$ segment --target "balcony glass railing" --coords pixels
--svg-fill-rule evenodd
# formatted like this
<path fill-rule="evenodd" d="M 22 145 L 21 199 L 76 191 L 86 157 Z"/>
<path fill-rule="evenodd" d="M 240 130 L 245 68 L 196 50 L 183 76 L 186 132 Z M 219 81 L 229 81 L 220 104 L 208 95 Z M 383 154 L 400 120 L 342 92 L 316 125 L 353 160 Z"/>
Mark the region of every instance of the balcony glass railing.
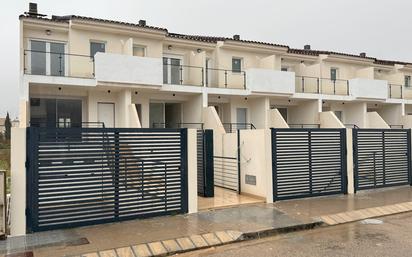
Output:
<path fill-rule="evenodd" d="M 205 83 L 207 87 L 229 88 L 240 89 L 246 89 L 246 72 L 244 71 L 235 71 L 224 69 L 207 68 L 206 70 Z"/>
<path fill-rule="evenodd" d="M 184 65 L 178 65 L 167 63 L 163 63 L 163 84 L 181 85 L 204 86 L 204 71 L 203 67 Z"/>
<path fill-rule="evenodd" d="M 349 95 L 349 80 L 337 79 L 323 78 L 303 76 L 296 76 L 296 92 L 303 93 L 327 94 L 330 95 Z"/>
<path fill-rule="evenodd" d="M 54 52 L 38 51 L 34 50 L 24 50 L 24 73 L 32 75 L 57 76 L 67 77 L 94 78 L 94 57 L 86 55 L 73 54 Z"/>
<path fill-rule="evenodd" d="M 389 94 L 389 98 L 398 99 L 402 99 L 403 97 L 403 85 L 395 84 L 389 84 L 388 91 L 389 89 L 388 96 Z"/>

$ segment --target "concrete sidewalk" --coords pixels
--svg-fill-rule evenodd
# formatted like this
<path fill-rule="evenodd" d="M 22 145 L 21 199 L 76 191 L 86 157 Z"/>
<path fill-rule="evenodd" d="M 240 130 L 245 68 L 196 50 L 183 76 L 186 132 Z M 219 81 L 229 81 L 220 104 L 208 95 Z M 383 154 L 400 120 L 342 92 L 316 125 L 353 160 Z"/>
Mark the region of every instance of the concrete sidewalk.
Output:
<path fill-rule="evenodd" d="M 355 195 L 342 195 L 281 201 L 271 204 L 254 204 L 222 209 L 203 211 L 196 214 L 170 216 L 92 226 L 74 229 L 33 234 L 23 239 L 16 240 L 10 239 L 0 245 L 0 253 L 33 251 L 35 257 L 81 256 L 86 257 L 126 257 L 157 256 L 214 246 L 280 233 L 301 229 L 307 229 L 323 224 L 331 225 L 404 212 L 412 210 L 412 187 L 399 187 L 359 192 Z M 50 240 L 60 236 L 61 240 Z M 39 242 L 44 243 L 40 247 Z"/>
<path fill-rule="evenodd" d="M 178 246 L 178 250 L 189 250 L 194 248 L 215 246 L 235 241 L 253 238 L 272 233 L 282 232 L 289 230 L 306 229 L 320 224 L 319 222 L 303 221 L 290 217 L 278 210 L 271 204 L 253 204 L 229 208 L 204 211 L 194 214 L 170 216 L 99 225 L 60 231 L 63 234 L 69 234 L 77 240 L 71 241 L 53 242 L 48 245 L 39 246 L 29 242 L 30 240 L 19 240 L 27 243 L 23 245 L 13 244 L 11 239 L 0 249 L 3 253 L 33 251 L 35 257 L 82 256 L 99 256 L 96 252 L 103 252 L 99 255 L 121 257 L 126 256 L 134 257 L 131 251 L 137 252 L 141 250 L 142 254 L 136 256 L 154 256 L 145 253 L 161 253 L 168 247 L 173 250 Z M 31 241 L 37 242 L 52 232 L 43 232 L 32 235 Z M 114 249 L 122 254 L 113 254 Z M 60 234 L 57 230 L 54 234 Z"/>

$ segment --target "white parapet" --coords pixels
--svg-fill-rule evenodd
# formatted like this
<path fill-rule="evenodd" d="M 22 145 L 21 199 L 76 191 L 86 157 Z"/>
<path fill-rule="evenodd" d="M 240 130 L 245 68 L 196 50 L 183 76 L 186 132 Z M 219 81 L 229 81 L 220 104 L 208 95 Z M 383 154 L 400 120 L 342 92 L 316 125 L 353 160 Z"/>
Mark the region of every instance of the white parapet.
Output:
<path fill-rule="evenodd" d="M 363 79 L 362 79 L 356 78 L 358 79 L 353 79 L 349 80 L 349 91 L 350 95 L 356 98 L 367 99 L 380 99 L 384 100 L 388 98 L 388 82 L 383 80 Z"/>
<path fill-rule="evenodd" d="M 252 92 L 260 93 L 281 94 L 291 94 L 295 93 L 295 72 L 287 72 L 268 69 L 247 69 L 246 72 L 246 82 L 247 88 Z"/>
<path fill-rule="evenodd" d="M 157 58 L 141 57 L 126 55 L 106 53 L 100 53 L 100 52 L 95 55 L 95 77 L 98 82 L 112 82 L 143 85 L 158 86 L 162 86 L 163 82 L 162 58 Z"/>

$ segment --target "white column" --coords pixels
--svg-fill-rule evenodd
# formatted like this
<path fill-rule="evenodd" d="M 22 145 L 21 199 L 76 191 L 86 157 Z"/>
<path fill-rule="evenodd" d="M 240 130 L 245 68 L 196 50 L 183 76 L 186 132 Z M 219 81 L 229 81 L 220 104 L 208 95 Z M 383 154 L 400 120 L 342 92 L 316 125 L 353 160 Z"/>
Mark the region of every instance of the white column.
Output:
<path fill-rule="evenodd" d="M 25 165 L 26 159 L 26 128 L 12 128 L 11 133 L 11 204 L 10 208 L 11 216 L 11 230 L 10 232 L 12 236 L 22 235 L 26 234 L 26 218 L 25 214 L 26 204 L 26 169 Z"/>
<path fill-rule="evenodd" d="M 198 201 L 197 188 L 197 134 L 196 129 L 188 129 L 187 140 L 187 152 L 188 156 L 187 158 L 188 162 L 187 169 L 188 179 L 187 177 L 188 185 L 188 213 L 196 213 L 198 210 L 198 206 L 197 199 Z"/>
<path fill-rule="evenodd" d="M 352 134 L 352 129 L 346 129 L 347 143 L 346 141 L 347 155 L 347 186 L 348 194 L 354 194 L 355 190 L 354 177 L 353 155 L 353 142 L 352 144 L 353 139 Z"/>
<path fill-rule="evenodd" d="M 271 131 L 270 129 L 266 129 L 264 133 L 265 140 L 264 149 L 265 147 L 264 153 L 266 158 L 265 159 L 265 163 L 266 183 L 267 183 L 266 188 L 266 202 L 269 203 L 273 203 L 273 179 L 272 160 L 273 156 L 272 155 L 272 136 Z"/>

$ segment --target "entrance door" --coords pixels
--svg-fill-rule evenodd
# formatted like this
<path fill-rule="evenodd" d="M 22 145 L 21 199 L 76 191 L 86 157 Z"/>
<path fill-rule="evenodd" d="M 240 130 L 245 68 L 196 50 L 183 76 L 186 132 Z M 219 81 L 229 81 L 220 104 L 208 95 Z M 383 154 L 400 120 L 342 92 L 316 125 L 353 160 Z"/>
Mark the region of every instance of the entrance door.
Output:
<path fill-rule="evenodd" d="M 111 128 L 115 127 L 115 104 L 113 103 L 98 103 L 98 121 L 104 123 L 105 127 Z"/>
<path fill-rule="evenodd" d="M 166 103 L 165 106 L 165 122 L 166 128 L 176 128 L 182 121 L 181 116 L 181 104 L 179 103 Z"/>
<path fill-rule="evenodd" d="M 240 129 L 246 129 L 247 117 L 247 108 L 237 108 L 237 113 L 236 111 L 238 127 Z"/>

